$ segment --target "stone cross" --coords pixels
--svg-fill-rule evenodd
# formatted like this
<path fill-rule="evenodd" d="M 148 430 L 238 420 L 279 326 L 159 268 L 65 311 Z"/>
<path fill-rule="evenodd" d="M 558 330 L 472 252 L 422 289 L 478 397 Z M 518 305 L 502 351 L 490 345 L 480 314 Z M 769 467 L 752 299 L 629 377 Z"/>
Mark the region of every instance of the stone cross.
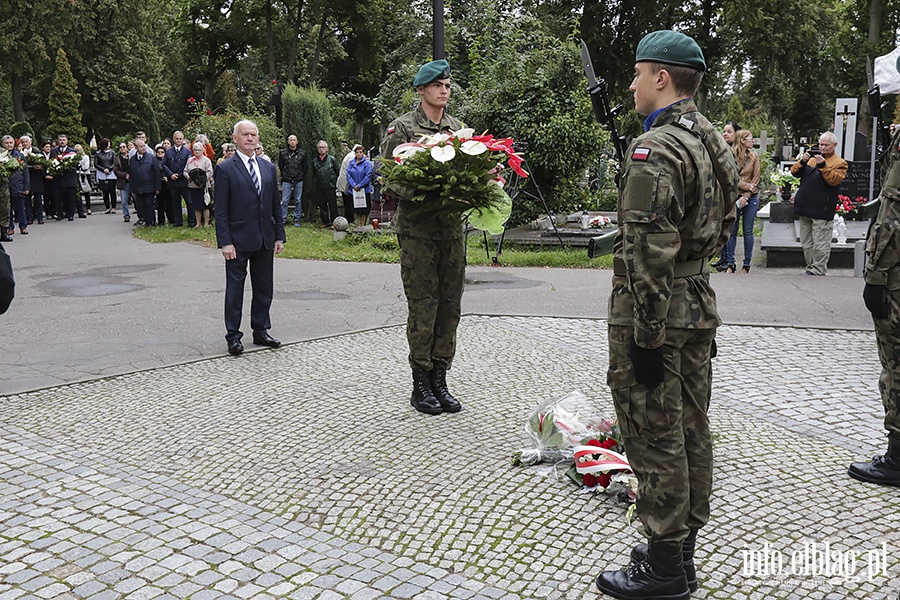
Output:
<path fill-rule="evenodd" d="M 837 98 L 835 108 L 834 132 L 838 140 L 839 145 L 836 150 L 836 154 L 848 161 L 853 161 L 855 153 L 855 140 L 857 105 L 858 102 L 856 98 Z"/>
<path fill-rule="evenodd" d="M 754 138 L 754 144 L 760 148 L 761 153 L 768 154 L 768 146 L 775 143 L 775 139 L 767 137 L 767 130 L 761 130 L 759 138 Z"/>

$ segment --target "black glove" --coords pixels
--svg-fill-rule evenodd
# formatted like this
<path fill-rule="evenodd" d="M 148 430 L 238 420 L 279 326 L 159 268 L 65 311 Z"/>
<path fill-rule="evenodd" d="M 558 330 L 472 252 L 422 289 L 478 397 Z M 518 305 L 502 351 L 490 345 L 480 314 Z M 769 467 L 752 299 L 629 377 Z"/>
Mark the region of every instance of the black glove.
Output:
<path fill-rule="evenodd" d="M 863 293 L 863 297 L 866 307 L 875 318 L 882 319 L 889 317 L 890 313 L 890 308 L 887 301 L 886 286 L 882 285 L 874 285 L 866 282 Z"/>
<path fill-rule="evenodd" d="M 665 369 L 664 366 L 664 357 L 663 346 L 653 349 L 648 349 L 638 346 L 634 340 L 631 340 L 628 355 L 632 362 L 634 369 L 634 376 L 637 383 L 643 385 L 651 391 L 663 382 Z"/>

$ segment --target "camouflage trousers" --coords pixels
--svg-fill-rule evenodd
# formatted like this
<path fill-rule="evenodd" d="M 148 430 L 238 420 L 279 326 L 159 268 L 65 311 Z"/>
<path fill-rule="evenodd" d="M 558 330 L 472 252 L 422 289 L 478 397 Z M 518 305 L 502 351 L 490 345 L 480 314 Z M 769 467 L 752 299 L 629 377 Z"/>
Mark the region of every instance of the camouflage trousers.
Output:
<path fill-rule="evenodd" d="M 682 543 L 691 530 L 698 530 L 709 521 L 713 457 L 708 415 L 712 380 L 711 359 L 714 355 L 715 330 L 667 329 L 665 346 L 665 380 L 652 392 L 635 382 L 633 365 L 627 355 L 634 329 L 627 326 L 609 325 L 609 360 L 608 383 L 611 388 L 617 416 L 623 436 L 626 455 L 638 480 L 636 511 L 650 542 Z"/>
<path fill-rule="evenodd" d="M 9 222 L 11 202 L 7 178 L 0 178 L 0 222 L 4 228 L 6 227 Z"/>
<path fill-rule="evenodd" d="M 900 434 L 900 288 L 889 292 L 890 317 L 883 319 L 874 319 L 877 348 L 882 368 L 879 380 L 879 389 L 885 412 L 884 426 L 889 433 Z"/>
<path fill-rule="evenodd" d="M 463 239 L 433 240 L 399 235 L 400 249 L 401 277 L 408 305 L 407 337 L 409 346 L 409 365 L 430 371 L 435 364 L 450 369 L 455 353 L 456 347 L 456 333 L 461 313 L 461 299 L 464 287 L 465 273 L 465 249 Z"/>

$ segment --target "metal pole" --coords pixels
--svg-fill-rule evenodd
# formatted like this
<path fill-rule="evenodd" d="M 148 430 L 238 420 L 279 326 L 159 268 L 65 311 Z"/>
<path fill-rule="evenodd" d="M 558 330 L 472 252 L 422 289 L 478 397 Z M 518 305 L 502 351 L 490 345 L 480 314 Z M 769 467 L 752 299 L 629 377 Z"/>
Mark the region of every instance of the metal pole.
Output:
<path fill-rule="evenodd" d="M 445 59 L 444 42 L 444 4 L 443 0 L 433 0 L 433 60 Z"/>
<path fill-rule="evenodd" d="M 870 172 L 868 196 L 869 201 L 873 200 L 875 171 L 877 150 L 878 130 L 878 118 L 876 115 L 873 119 L 873 129 L 871 145 L 872 148 L 870 160 Z"/>

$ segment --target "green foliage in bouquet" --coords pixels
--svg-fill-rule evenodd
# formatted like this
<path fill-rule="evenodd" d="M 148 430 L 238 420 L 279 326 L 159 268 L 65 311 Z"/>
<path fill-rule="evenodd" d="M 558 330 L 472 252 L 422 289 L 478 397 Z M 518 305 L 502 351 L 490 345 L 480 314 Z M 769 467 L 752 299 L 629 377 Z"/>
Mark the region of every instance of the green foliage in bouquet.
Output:
<path fill-rule="evenodd" d="M 7 178 L 16 171 L 23 167 L 23 163 L 19 159 L 14 157 L 4 150 L 5 151 L 0 152 L 0 178 Z"/>
<path fill-rule="evenodd" d="M 502 188 L 503 181 L 499 176 L 507 159 L 511 168 L 523 176 L 528 176 L 521 168 L 521 158 L 511 151 L 512 139 L 496 140 L 487 135 L 469 137 L 472 130 L 464 130 L 451 137 L 444 134 L 424 138 L 416 143 L 401 144 L 395 148 L 393 157 L 381 157 L 381 174 L 391 187 L 414 190 L 408 199 L 422 204 L 413 212 L 426 213 L 438 217 L 467 215 L 473 227 L 500 234 L 511 213 L 512 201 Z"/>

